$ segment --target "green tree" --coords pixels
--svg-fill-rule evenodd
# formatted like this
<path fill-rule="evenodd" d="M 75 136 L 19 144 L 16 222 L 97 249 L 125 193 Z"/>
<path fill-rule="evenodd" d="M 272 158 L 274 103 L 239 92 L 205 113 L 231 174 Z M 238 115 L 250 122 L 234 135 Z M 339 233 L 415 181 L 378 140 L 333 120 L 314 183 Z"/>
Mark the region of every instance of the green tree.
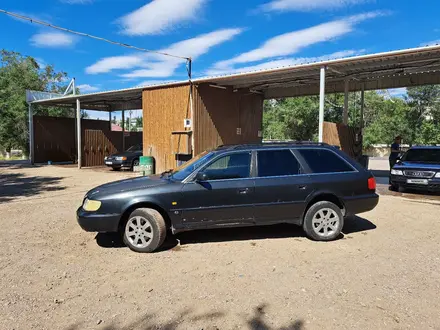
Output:
<path fill-rule="evenodd" d="M 406 100 L 409 106 L 409 110 L 406 116 L 408 123 L 412 129 L 408 133 L 406 137 L 407 141 L 411 144 L 416 143 L 420 144 L 439 143 L 440 141 L 440 130 L 439 126 L 440 122 L 440 85 L 428 85 L 424 86 L 412 87 L 407 89 L 407 96 Z"/>
<path fill-rule="evenodd" d="M 263 116 L 264 139 L 278 139 L 282 140 L 286 139 L 301 140 L 316 140 L 317 136 L 319 106 L 317 97 L 302 97 L 298 98 L 289 98 L 277 100 L 265 101 Z"/>
<path fill-rule="evenodd" d="M 25 93 L 26 89 L 50 92 L 61 92 L 66 86 L 65 82 L 67 74 L 63 72 L 56 72 L 53 67 L 49 65 L 41 68 L 33 57 L 23 56 L 19 53 L 2 50 L 0 53 L 0 147 L 9 150 L 14 147 L 22 149 L 28 152 L 28 106 L 26 102 Z M 73 116 L 73 112 L 68 109 L 58 108 L 48 108 L 35 107 L 35 114 L 58 116 Z"/>

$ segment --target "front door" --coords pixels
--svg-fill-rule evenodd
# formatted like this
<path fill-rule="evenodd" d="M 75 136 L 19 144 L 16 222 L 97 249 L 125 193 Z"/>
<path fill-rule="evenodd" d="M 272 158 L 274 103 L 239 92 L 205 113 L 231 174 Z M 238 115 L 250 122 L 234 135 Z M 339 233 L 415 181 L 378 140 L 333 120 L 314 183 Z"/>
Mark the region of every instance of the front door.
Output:
<path fill-rule="evenodd" d="M 271 222 L 297 222 L 302 216 L 305 201 L 311 190 L 309 176 L 304 175 L 300 164 L 290 149 L 277 149 L 275 150 L 261 150 L 257 152 L 257 176 L 255 179 L 255 219 L 258 224 L 267 224 Z"/>
<path fill-rule="evenodd" d="M 205 227 L 224 224 L 227 225 L 249 223 L 253 223 L 253 211 L 254 179 L 250 176 L 251 164 L 251 152 L 232 152 L 215 159 L 204 168 L 200 169 L 205 173 L 207 177 L 206 181 L 198 182 L 194 181 L 185 184 L 182 191 L 182 198 L 179 203 L 182 214 L 182 221 L 184 225 L 191 227 Z"/>

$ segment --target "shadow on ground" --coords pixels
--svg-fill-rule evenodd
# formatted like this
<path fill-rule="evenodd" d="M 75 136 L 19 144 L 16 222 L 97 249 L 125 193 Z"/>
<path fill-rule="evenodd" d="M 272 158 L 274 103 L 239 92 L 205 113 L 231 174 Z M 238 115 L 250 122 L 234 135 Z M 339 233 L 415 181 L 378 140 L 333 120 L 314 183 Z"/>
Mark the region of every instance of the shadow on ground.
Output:
<path fill-rule="evenodd" d="M 289 224 L 280 224 L 279 225 L 231 228 L 227 228 L 204 230 L 199 230 L 181 233 L 176 235 L 169 233 L 165 242 L 158 252 L 173 250 L 178 251 L 183 245 L 210 243 L 238 241 L 288 238 L 295 237 L 306 237 L 301 227 Z M 367 219 L 358 216 L 346 218 L 342 234 L 350 234 L 358 232 L 362 232 L 376 229 L 375 225 Z M 95 238 L 98 245 L 105 248 L 121 248 L 125 246 L 119 233 L 98 233 Z"/>
<path fill-rule="evenodd" d="M 204 314 L 194 314 L 190 308 L 180 313 L 171 320 L 165 323 L 161 323 L 155 320 L 157 315 L 151 314 L 147 314 L 135 321 L 126 325 L 106 324 L 108 322 L 102 321 L 101 325 L 97 327 L 103 330 L 149 330 L 158 329 L 165 330 L 188 329 L 193 329 L 194 327 L 193 322 L 205 322 L 208 329 L 221 329 L 215 325 L 220 319 L 227 317 L 227 313 L 223 312 L 212 312 Z M 252 317 L 244 319 L 244 321 L 247 325 L 246 329 L 255 330 L 300 330 L 304 329 L 304 322 L 299 319 L 288 325 L 278 328 L 270 326 L 265 319 L 267 304 L 262 304 L 254 308 Z M 78 330 L 83 328 L 83 323 L 79 323 L 66 328 L 66 330 Z M 232 327 L 237 328 L 237 326 Z"/>
<path fill-rule="evenodd" d="M 20 197 L 28 197 L 37 195 L 43 193 L 43 192 L 64 190 L 66 188 L 58 185 L 63 178 L 59 177 L 44 177 L 40 176 L 32 177 L 25 177 L 23 174 L 17 173 L 0 174 L 0 204 L 3 203 L 8 202 Z"/>

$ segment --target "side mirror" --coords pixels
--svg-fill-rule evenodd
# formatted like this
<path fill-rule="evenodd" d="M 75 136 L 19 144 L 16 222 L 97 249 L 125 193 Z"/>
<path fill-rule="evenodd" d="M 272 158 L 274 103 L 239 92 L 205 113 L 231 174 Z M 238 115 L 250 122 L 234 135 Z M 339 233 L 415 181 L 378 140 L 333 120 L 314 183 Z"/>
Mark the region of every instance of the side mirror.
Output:
<path fill-rule="evenodd" d="M 209 180 L 208 179 L 208 175 L 202 171 L 200 172 L 198 172 L 195 177 L 195 181 L 197 182 L 201 182 Z"/>

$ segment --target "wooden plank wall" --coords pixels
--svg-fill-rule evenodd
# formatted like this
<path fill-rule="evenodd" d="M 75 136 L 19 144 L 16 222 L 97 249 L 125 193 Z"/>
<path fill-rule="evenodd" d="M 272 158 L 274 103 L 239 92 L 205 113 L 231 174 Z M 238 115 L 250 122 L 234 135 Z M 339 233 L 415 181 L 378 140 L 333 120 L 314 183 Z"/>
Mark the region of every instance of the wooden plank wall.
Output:
<path fill-rule="evenodd" d="M 84 129 L 82 137 L 83 148 L 82 153 L 82 166 L 87 167 L 100 166 L 104 166 L 104 157 L 122 151 L 122 132 L 118 131 Z M 142 132 L 129 132 L 130 135 L 125 137 L 125 145 L 127 149 L 133 145 L 142 143 Z"/>
<path fill-rule="evenodd" d="M 63 162 L 76 161 L 76 150 L 75 133 L 76 127 L 74 118 L 46 117 L 48 116 L 34 116 L 33 122 L 34 134 L 34 159 L 35 163 L 47 163 L 48 161 L 57 162 Z"/>
<path fill-rule="evenodd" d="M 72 118 L 38 116 L 34 116 L 35 163 L 60 162 L 76 162 L 77 158 L 76 141 L 76 120 Z M 82 156 L 83 162 L 82 166 L 103 166 L 104 157 L 109 154 L 122 151 L 122 132 L 111 132 L 109 123 L 108 121 L 81 119 L 82 135 Z M 135 144 L 142 143 L 142 132 L 130 132 L 130 136 L 125 137 L 126 149 Z"/>
<path fill-rule="evenodd" d="M 258 137 L 258 131 L 262 129 L 262 122 L 263 100 L 262 96 L 257 94 L 252 94 L 245 91 L 233 92 L 232 88 L 224 89 L 216 88 L 212 87 L 207 84 L 202 84 L 194 87 L 194 153 L 197 154 L 206 150 L 212 149 L 220 145 L 232 144 L 261 142 L 261 138 Z M 237 136 L 237 128 L 241 128 L 242 134 Z"/>
<path fill-rule="evenodd" d="M 359 129 L 347 126 L 341 123 L 324 122 L 323 133 L 323 142 L 331 145 L 338 146 L 346 153 L 352 158 L 357 159 L 362 155 L 362 142 Z"/>
<path fill-rule="evenodd" d="M 144 155 L 150 155 L 154 157 L 156 162 L 156 173 L 158 173 L 176 167 L 176 160 L 171 147 L 171 133 L 174 131 L 184 131 L 184 119 L 191 118 L 189 102 L 190 90 L 189 85 L 175 87 L 165 88 L 161 88 L 143 91 L 143 141 Z"/>

